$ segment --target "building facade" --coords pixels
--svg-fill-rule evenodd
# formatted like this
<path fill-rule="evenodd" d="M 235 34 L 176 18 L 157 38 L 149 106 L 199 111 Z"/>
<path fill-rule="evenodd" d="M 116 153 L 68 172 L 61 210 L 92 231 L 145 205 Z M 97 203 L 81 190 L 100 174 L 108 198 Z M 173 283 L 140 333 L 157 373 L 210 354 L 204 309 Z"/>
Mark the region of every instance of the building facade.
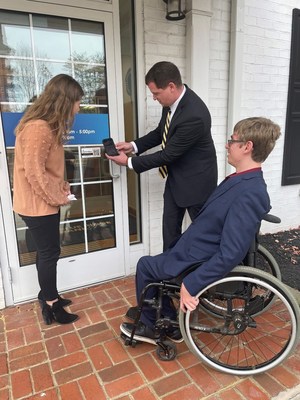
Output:
<path fill-rule="evenodd" d="M 300 150 L 299 58 L 295 49 L 300 47 L 298 0 L 288 0 L 283 3 L 277 0 L 187 0 L 183 3 L 186 18 L 176 21 L 166 20 L 166 3 L 162 0 L 50 0 L 44 1 L 2 0 L 0 8 L 0 83 L 1 106 L 0 123 L 0 308 L 35 298 L 37 291 L 34 247 L 25 227 L 12 210 L 13 183 L 12 176 L 14 141 L 13 129 L 25 109 L 41 91 L 48 80 L 58 73 L 70 73 L 81 83 L 85 92 L 81 109 L 65 148 L 66 160 L 66 177 L 78 199 L 73 205 L 62 209 L 61 224 L 62 254 L 58 267 L 58 281 L 60 290 L 68 290 L 124 276 L 134 272 L 137 260 L 144 254 L 156 254 L 162 250 L 161 221 L 164 183 L 154 169 L 139 175 L 109 163 L 103 156 L 102 139 L 110 135 L 116 141 L 130 140 L 143 135 L 156 126 L 160 118 L 161 108 L 144 85 L 144 75 L 154 63 L 162 60 L 173 61 L 179 68 L 185 81 L 207 104 L 212 116 L 212 133 L 217 151 L 219 176 L 219 182 L 231 171 L 226 162 L 225 144 L 237 120 L 252 116 L 264 116 L 277 122 L 282 127 L 282 135 L 263 168 L 272 204 L 272 212 L 283 220 L 280 225 L 262 223 L 262 231 L 266 233 L 298 227 L 300 223 L 300 165 L 297 156 Z"/>

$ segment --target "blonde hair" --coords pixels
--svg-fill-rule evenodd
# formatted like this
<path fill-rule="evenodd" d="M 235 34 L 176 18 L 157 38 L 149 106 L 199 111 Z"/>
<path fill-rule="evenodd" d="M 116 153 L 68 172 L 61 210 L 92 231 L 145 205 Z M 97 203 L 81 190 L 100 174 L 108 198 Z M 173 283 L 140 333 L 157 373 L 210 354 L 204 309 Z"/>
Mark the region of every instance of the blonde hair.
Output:
<path fill-rule="evenodd" d="M 279 125 L 278 125 L 269 119 L 261 117 L 252 117 L 240 121 L 234 126 L 234 131 L 237 135 L 239 140 L 246 142 L 251 140 L 253 144 L 252 159 L 257 162 L 262 162 L 266 159 L 273 149 L 277 140 L 281 134 Z"/>
<path fill-rule="evenodd" d="M 84 93 L 79 83 L 69 75 L 63 74 L 59 74 L 51 79 L 46 85 L 44 90 L 41 94 L 27 110 L 14 131 L 16 135 L 24 128 L 25 124 L 32 120 L 42 119 L 48 123 L 52 132 L 56 136 L 56 140 L 59 144 L 64 142 L 66 134 L 70 131 L 74 120 L 73 109 L 75 103 L 80 100 Z"/>

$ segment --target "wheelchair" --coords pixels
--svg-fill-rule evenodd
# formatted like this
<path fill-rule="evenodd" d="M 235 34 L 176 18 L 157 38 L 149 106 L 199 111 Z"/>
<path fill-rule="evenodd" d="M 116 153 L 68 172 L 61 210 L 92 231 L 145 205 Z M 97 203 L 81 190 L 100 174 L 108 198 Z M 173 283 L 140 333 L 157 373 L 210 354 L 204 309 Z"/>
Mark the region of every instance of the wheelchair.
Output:
<path fill-rule="evenodd" d="M 242 264 L 248 266 L 260 269 L 267 272 L 281 280 L 281 272 L 279 266 L 277 262 L 271 253 L 264 247 L 260 243 L 260 225 L 259 225 L 256 233 L 245 258 L 242 262 Z M 262 219 L 268 222 L 277 224 L 281 222 L 280 218 L 271 214 L 266 214 Z"/>
<path fill-rule="evenodd" d="M 184 342 L 192 353 L 207 365 L 221 372 L 237 375 L 252 375 L 265 372 L 278 365 L 291 354 L 298 342 L 300 329 L 300 315 L 299 306 L 289 288 L 275 276 L 268 272 L 251 266 L 237 266 L 225 277 L 213 283 L 199 292 L 197 296 L 199 303 L 194 311 L 182 312 L 179 307 L 180 293 L 180 287 L 184 277 L 198 267 L 199 262 L 173 280 L 151 283 L 144 288 L 138 306 L 138 314 L 135 320 L 131 336 L 121 335 L 126 345 L 135 347 L 138 341 L 133 337 L 144 306 L 151 307 L 156 311 L 155 333 L 156 351 L 159 360 L 168 361 L 175 359 L 177 354 L 176 344 L 169 340 L 166 332 L 173 328 L 180 328 Z M 173 320 L 162 315 L 163 296 L 170 296 L 177 311 L 177 318 Z M 147 298 L 148 289 L 155 287 L 157 295 L 151 299 Z"/>

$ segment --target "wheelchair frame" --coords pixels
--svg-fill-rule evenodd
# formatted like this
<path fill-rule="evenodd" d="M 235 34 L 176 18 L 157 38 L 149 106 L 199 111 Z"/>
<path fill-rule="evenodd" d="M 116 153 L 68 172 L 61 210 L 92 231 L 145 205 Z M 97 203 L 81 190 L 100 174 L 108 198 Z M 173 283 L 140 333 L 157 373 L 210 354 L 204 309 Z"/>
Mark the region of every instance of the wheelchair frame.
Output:
<path fill-rule="evenodd" d="M 166 295 L 179 301 L 180 282 L 164 281 L 147 285 L 143 290 L 138 307 L 138 312 L 130 338 L 123 333 L 121 335 L 126 345 L 134 346 L 139 342 L 135 338 L 135 332 L 143 307 L 147 305 L 156 310 L 155 339 L 157 346 L 156 352 L 160 360 L 167 361 L 174 360 L 177 354 L 176 344 L 167 339 L 166 329 L 179 327 L 187 347 L 202 361 L 209 366 L 222 372 L 238 375 L 250 375 L 264 372 L 276 366 L 288 357 L 298 342 L 300 329 L 300 316 L 299 307 L 291 292 L 280 280 L 266 272 L 245 266 L 238 266 L 226 277 L 210 285 L 198 293 L 199 303 L 195 311 L 184 313 L 179 309 L 177 321 L 162 316 L 162 298 Z M 154 286 L 158 289 L 158 296 L 152 299 L 146 299 L 147 291 Z"/>

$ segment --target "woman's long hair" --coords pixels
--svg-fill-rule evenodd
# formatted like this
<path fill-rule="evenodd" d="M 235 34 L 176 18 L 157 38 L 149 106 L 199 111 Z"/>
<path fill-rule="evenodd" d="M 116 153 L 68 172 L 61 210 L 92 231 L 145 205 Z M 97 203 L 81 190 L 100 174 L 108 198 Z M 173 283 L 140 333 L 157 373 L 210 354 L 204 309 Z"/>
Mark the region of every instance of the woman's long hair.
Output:
<path fill-rule="evenodd" d="M 73 111 L 74 104 L 81 99 L 84 93 L 79 83 L 69 75 L 63 74 L 59 74 L 51 79 L 46 85 L 44 90 L 41 94 L 27 110 L 17 126 L 15 130 L 16 136 L 20 132 L 29 121 L 40 119 L 46 121 L 49 125 L 52 132 L 56 137 L 57 143 L 61 144 L 64 142 L 66 135 L 70 130 L 72 126 L 74 118 Z"/>

